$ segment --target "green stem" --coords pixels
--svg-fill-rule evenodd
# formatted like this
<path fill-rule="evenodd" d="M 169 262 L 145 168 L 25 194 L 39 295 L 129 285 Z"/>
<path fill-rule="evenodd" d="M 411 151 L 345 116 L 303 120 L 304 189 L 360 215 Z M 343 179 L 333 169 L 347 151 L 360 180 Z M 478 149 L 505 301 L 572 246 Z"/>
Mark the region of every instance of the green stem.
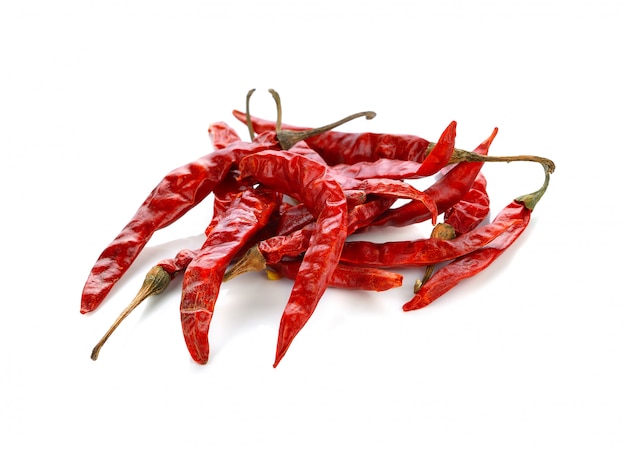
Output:
<path fill-rule="evenodd" d="M 547 190 L 550 180 L 550 173 L 552 173 L 554 169 L 543 164 L 545 176 L 544 182 L 541 188 L 535 192 L 518 197 L 516 200 L 517 201 L 524 204 L 527 209 L 533 210 L 539 201 Z"/>

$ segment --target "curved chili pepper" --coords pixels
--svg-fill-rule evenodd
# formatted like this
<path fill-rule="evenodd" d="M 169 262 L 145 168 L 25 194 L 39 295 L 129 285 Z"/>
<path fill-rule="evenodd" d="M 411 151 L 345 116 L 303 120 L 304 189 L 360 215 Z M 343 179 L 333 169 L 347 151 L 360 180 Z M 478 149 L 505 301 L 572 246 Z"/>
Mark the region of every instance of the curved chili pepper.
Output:
<path fill-rule="evenodd" d="M 341 264 L 340 262 L 335 269 L 328 283 L 328 287 L 356 290 L 363 290 L 379 292 L 402 286 L 403 276 L 400 274 L 376 268 L 363 267 Z M 284 260 L 270 265 L 270 269 L 283 277 L 295 280 L 299 271 L 301 262 L 300 260 L 296 260 L 288 261 Z"/>
<path fill-rule="evenodd" d="M 347 235 L 347 203 L 342 188 L 328 173 L 327 167 L 303 156 L 287 152 L 278 152 L 266 151 L 241 159 L 240 168 L 242 178 L 251 177 L 256 181 L 279 192 L 293 197 L 302 202 L 317 218 L 313 236 L 305 253 L 290 296 L 281 319 L 274 368 L 278 365 L 295 337 L 309 319 L 326 289 L 331 276 L 338 263 L 340 254 Z"/>
<path fill-rule="evenodd" d="M 441 240 L 449 240 L 458 235 L 467 233 L 473 230 L 488 216 L 490 200 L 486 190 L 486 179 L 482 173 L 479 173 L 470 190 L 452 207 L 444 213 L 444 223 L 441 223 L 436 226 L 431 237 L 435 237 Z M 423 276 L 421 280 L 416 280 L 414 287 L 415 294 L 425 282 L 429 280 L 435 269 L 435 264 L 429 264 L 426 268 Z"/>
<path fill-rule="evenodd" d="M 547 189 L 550 177 L 550 170 L 544 166 L 545 172 L 545 178 L 544 185 L 536 192 L 517 198 L 504 208 L 494 220 L 494 222 L 509 223 L 509 228 L 486 246 L 458 258 L 447 264 L 435 273 L 420 289 L 412 299 L 403 306 L 403 311 L 408 311 L 422 308 L 428 305 L 453 288 L 460 282 L 477 274 L 487 268 L 519 238 L 526 229 L 530 221 L 532 212 Z"/>
<path fill-rule="evenodd" d="M 547 189 L 550 178 L 550 172 L 546 167 L 545 174 L 545 181 L 541 189 L 533 193 L 515 199 L 500 212 L 494 221 L 509 222 L 509 228 L 497 238 L 486 246 L 458 258 L 447 264 L 435 273 L 432 278 L 422 286 L 415 296 L 401 308 L 405 311 L 409 311 L 427 306 L 454 287 L 463 280 L 474 276 L 487 268 L 519 238 L 526 229 L 530 221 L 531 215 L 535 207 Z"/>
<path fill-rule="evenodd" d="M 377 267 L 418 267 L 438 263 L 458 257 L 485 246 L 507 230 L 510 226 L 510 219 L 504 216 L 499 216 L 490 224 L 478 228 L 471 232 L 450 240 L 441 240 L 437 238 L 431 238 L 415 240 L 378 243 L 367 241 L 349 241 L 345 243 L 341 256 L 341 262 L 350 264 Z"/>
<path fill-rule="evenodd" d="M 201 249 L 188 265 L 183 278 L 183 291 L 180 308 L 182 330 L 187 347 L 192 358 L 197 362 L 203 364 L 208 361 L 209 351 L 208 332 L 219 290 L 226 268 L 238 251 L 245 247 L 248 242 L 269 220 L 278 201 L 276 194 L 272 191 L 257 189 L 251 189 L 243 192 L 210 232 Z"/>
<path fill-rule="evenodd" d="M 243 156 L 271 148 L 276 148 L 275 134 L 269 133 L 258 136 L 256 141 L 252 143 L 238 142 L 203 157 L 168 173 L 149 195 L 129 222 L 100 255 L 90 273 L 83 290 L 81 301 L 81 313 L 87 313 L 97 308 L 115 284 L 127 270 L 155 232 L 173 223 L 201 201 L 224 179 L 231 169 Z"/>

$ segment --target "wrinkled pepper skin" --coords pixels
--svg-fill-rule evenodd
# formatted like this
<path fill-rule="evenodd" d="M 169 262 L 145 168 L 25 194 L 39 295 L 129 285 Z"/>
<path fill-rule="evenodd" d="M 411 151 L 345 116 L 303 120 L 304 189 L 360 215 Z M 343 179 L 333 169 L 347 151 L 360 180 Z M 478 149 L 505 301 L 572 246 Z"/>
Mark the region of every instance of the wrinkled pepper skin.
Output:
<path fill-rule="evenodd" d="M 532 210 L 528 209 L 524 204 L 513 200 L 499 215 L 494 221 L 509 222 L 509 228 L 487 245 L 457 258 L 440 269 L 423 285 L 415 296 L 403 306 L 403 311 L 409 311 L 424 308 L 452 289 L 462 281 L 476 275 L 486 269 L 520 237 L 529 224 Z"/>
<path fill-rule="evenodd" d="M 341 256 L 341 262 L 356 265 L 387 268 L 398 267 L 419 267 L 450 260 L 474 251 L 490 243 L 510 228 L 510 220 L 506 215 L 502 214 L 491 223 L 478 228 L 473 231 L 450 240 L 442 240 L 435 238 L 379 243 L 367 241 L 350 241 L 345 243 Z"/>
<path fill-rule="evenodd" d="M 251 155 L 240 161 L 241 178 L 250 177 L 264 186 L 293 197 L 306 205 L 316 219 L 315 230 L 303 258 L 290 296 L 281 319 L 274 368 L 278 365 L 295 337 L 310 318 L 327 287 L 338 262 L 347 234 L 347 219 L 348 215 L 347 202 L 341 187 L 328 172 L 328 168 L 320 163 L 303 156 L 286 151 L 278 152 L 267 151 Z"/>
<path fill-rule="evenodd" d="M 465 234 L 473 230 L 485 220 L 489 213 L 490 209 L 490 199 L 486 190 L 487 182 L 485 176 L 481 173 L 479 173 L 470 190 L 452 207 L 445 212 L 444 217 L 444 222 L 452 226 L 457 235 Z"/>
<path fill-rule="evenodd" d="M 156 231 L 170 225 L 203 200 L 227 176 L 231 169 L 244 156 L 276 147 L 275 135 L 270 133 L 258 136 L 254 143 L 238 142 L 209 154 L 195 161 L 169 172 L 151 192 L 128 223 L 114 240 L 106 247 L 97 260 L 90 273 L 83 289 L 80 312 L 84 314 L 97 308 L 116 283 L 125 273 Z"/>
<path fill-rule="evenodd" d="M 429 150 L 430 141 L 417 136 L 406 134 L 351 133 L 341 132 L 331 130 L 306 139 L 306 143 L 315 151 L 330 165 L 335 165 L 343 163 L 348 164 L 366 161 L 373 162 L 382 159 L 406 160 L 423 163 Z M 255 131 L 259 133 L 275 130 L 276 126 L 275 122 L 252 116 L 251 120 Z M 235 109 L 232 114 L 242 122 L 246 123 L 246 114 Z M 310 128 L 283 124 L 282 129 L 300 131 Z"/>
<path fill-rule="evenodd" d="M 363 290 L 381 292 L 402 286 L 403 276 L 397 273 L 381 269 L 348 265 L 339 263 L 335 269 L 329 281 L 329 287 L 354 290 Z M 283 260 L 270 265 L 271 268 L 281 276 L 295 280 L 300 267 L 301 261 L 297 260 Z"/>
<path fill-rule="evenodd" d="M 208 361 L 209 353 L 208 333 L 216 302 L 225 272 L 231 261 L 268 222 L 278 202 L 278 198 L 275 192 L 264 190 L 251 189 L 243 192 L 211 230 L 202 247 L 187 266 L 183 277 L 180 309 L 182 330 L 186 345 L 191 356 L 197 363 L 204 364 Z"/>

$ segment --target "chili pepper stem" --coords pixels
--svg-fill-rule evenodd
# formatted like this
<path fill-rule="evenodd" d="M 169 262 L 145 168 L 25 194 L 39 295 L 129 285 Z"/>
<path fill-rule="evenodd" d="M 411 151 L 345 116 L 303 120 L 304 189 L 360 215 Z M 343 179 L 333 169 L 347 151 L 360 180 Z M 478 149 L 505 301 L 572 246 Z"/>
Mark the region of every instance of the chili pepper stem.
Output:
<path fill-rule="evenodd" d="M 127 316 L 143 301 L 150 296 L 162 293 L 169 284 L 171 280 L 171 276 L 160 266 L 155 266 L 148 272 L 138 293 L 131 302 L 118 317 L 105 334 L 93 349 L 91 355 L 92 360 L 97 360 L 101 348 L 116 329 Z"/>
<path fill-rule="evenodd" d="M 554 166 L 551 167 L 544 165 L 544 169 L 545 177 L 544 182 L 541 188 L 534 192 L 529 194 L 523 195 L 515 199 L 517 201 L 523 204 L 528 210 L 533 210 L 547 190 L 550 180 L 550 175 L 554 170 Z"/>
<path fill-rule="evenodd" d="M 223 281 L 224 282 L 228 281 L 244 273 L 251 271 L 260 271 L 266 269 L 266 261 L 258 246 L 255 245 L 246 252 L 242 258 L 238 261 L 224 274 Z"/>
<path fill-rule="evenodd" d="M 286 150 L 292 147 L 298 142 L 333 129 L 348 122 L 360 117 L 364 117 L 368 120 L 373 119 L 376 115 L 376 113 L 372 111 L 365 111 L 353 114 L 327 125 L 320 127 L 303 131 L 281 130 L 282 122 L 282 108 L 280 98 L 278 94 L 275 90 L 271 89 L 269 91 L 275 100 L 277 111 L 276 131 L 277 137 L 282 149 Z"/>
<path fill-rule="evenodd" d="M 430 278 L 433 274 L 434 273 L 435 265 L 430 264 L 432 265 L 428 265 L 425 271 L 424 275 L 421 280 L 417 279 L 414 284 L 414 288 L 413 289 L 414 293 L 417 293 L 421 288 Z"/>
<path fill-rule="evenodd" d="M 555 163 L 551 160 L 545 157 L 530 155 L 506 156 L 495 156 L 478 154 L 459 149 L 455 149 L 448 163 L 451 164 L 462 162 L 512 162 L 521 161 L 536 162 L 542 164 L 547 171 L 551 173 L 555 170 Z"/>
<path fill-rule="evenodd" d="M 252 89 L 248 91 L 246 98 L 246 123 L 249 133 L 251 141 L 252 140 L 254 140 L 255 134 L 255 133 L 251 119 L 250 112 L 250 99 L 252 95 L 255 91 L 255 89 Z"/>
<path fill-rule="evenodd" d="M 368 120 L 373 119 L 376 115 L 376 113 L 372 111 L 365 111 L 353 114 L 330 124 L 320 127 L 303 131 L 281 130 L 277 132 L 277 137 L 282 149 L 288 150 L 298 142 L 333 129 L 348 122 L 360 117 L 364 117 Z"/>

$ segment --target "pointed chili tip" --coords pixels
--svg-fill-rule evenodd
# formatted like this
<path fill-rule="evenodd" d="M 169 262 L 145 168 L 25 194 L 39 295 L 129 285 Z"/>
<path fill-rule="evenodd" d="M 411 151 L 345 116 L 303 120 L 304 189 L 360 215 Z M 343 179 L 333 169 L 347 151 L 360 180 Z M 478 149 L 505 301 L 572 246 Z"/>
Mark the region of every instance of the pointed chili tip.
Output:
<path fill-rule="evenodd" d="M 485 141 L 486 144 L 491 145 L 491 144 L 495 138 L 498 132 L 498 127 L 495 127 L 491 134 Z"/>
<path fill-rule="evenodd" d="M 85 314 L 93 311 L 103 302 L 103 297 L 92 294 L 83 294 L 81 301 L 80 313 Z"/>
<path fill-rule="evenodd" d="M 276 368 L 284 356 L 286 352 L 286 350 L 282 352 L 282 354 L 276 356 L 275 361 L 273 364 L 273 368 Z"/>
<path fill-rule="evenodd" d="M 288 349 L 296 334 L 293 331 L 283 332 L 283 335 L 279 336 L 279 340 L 276 351 L 275 361 L 272 367 L 276 368 L 282 359 L 285 355 Z M 289 337 L 284 337 L 285 332 L 289 335 Z"/>
<path fill-rule="evenodd" d="M 402 307 L 403 311 L 407 312 L 410 311 L 420 309 L 426 306 L 428 304 L 423 302 L 419 296 L 416 296 L 411 300 L 403 305 Z"/>
<path fill-rule="evenodd" d="M 186 312 L 181 312 L 181 321 L 184 339 L 189 352 L 193 360 L 200 364 L 206 364 L 208 361 L 210 348 L 208 339 L 209 325 L 213 313 L 203 309 L 197 309 Z"/>

